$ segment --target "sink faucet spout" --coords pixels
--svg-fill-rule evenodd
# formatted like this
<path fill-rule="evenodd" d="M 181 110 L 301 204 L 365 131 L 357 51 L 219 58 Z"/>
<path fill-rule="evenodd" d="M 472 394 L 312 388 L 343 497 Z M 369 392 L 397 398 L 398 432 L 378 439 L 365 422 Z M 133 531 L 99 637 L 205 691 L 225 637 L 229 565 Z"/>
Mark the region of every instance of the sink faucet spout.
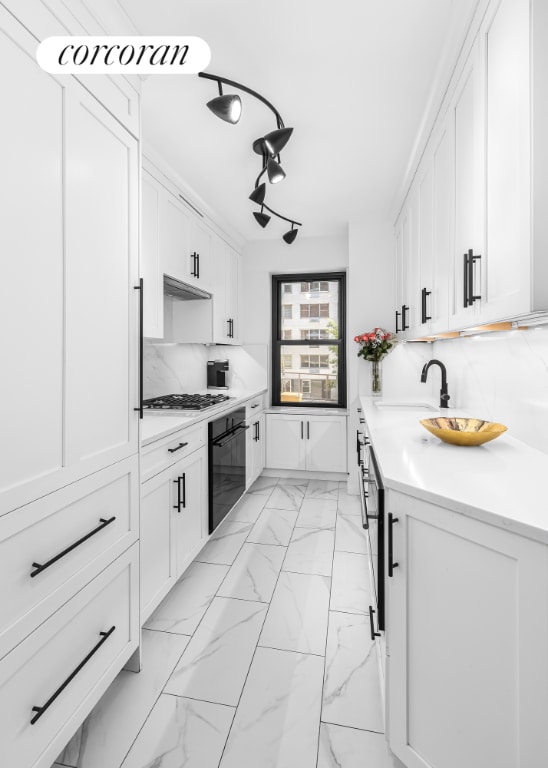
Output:
<path fill-rule="evenodd" d="M 441 373 L 440 403 L 440 408 L 448 408 L 448 400 L 450 399 L 450 395 L 448 394 L 447 377 L 445 365 L 440 361 L 436 359 L 432 359 L 423 366 L 420 379 L 422 383 L 426 383 L 429 368 L 433 365 L 439 366 Z"/>

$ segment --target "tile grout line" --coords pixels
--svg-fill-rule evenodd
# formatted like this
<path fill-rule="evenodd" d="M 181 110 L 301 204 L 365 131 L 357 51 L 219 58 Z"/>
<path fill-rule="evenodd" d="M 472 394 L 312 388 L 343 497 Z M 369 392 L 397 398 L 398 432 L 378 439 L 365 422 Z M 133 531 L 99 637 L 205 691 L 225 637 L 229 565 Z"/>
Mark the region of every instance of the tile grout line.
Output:
<path fill-rule="evenodd" d="M 255 658 L 262 632 L 267 619 L 270 608 L 270 605 L 275 592 L 287 553 L 288 547 L 286 547 L 286 552 L 279 571 L 269 604 L 269 607 L 265 613 L 265 615 L 257 641 L 245 678 L 235 711 L 234 717 L 227 735 L 219 761 L 218 768 L 220 768 L 224 755 L 238 711 L 239 706 L 244 692 L 252 665 Z M 295 525 L 292 528 L 291 534 L 292 536 Z M 300 504 L 297 512 L 297 516 L 300 509 Z M 266 509 L 266 504 L 263 510 Z"/>
<path fill-rule="evenodd" d="M 330 590 L 328 608 L 326 637 L 324 657 L 324 670 L 322 682 L 322 687 L 320 703 L 320 716 L 318 726 L 317 753 L 316 754 L 316 768 L 317 768 L 319 759 L 319 752 L 321 733 L 321 728 L 323 709 L 324 692 L 327 666 L 327 649 L 329 637 L 329 622 L 331 610 L 331 600 L 333 584 L 334 568 L 334 562 L 336 542 L 336 533 L 334 539 L 331 573 Z M 337 486 L 337 502 L 336 523 L 338 518 L 339 486 Z"/>

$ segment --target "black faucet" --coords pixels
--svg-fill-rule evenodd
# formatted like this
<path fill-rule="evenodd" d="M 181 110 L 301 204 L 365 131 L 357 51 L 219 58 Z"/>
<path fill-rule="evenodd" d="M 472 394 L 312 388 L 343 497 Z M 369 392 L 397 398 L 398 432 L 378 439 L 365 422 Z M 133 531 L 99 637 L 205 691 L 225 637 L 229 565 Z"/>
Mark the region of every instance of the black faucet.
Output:
<path fill-rule="evenodd" d="M 426 363 L 423 367 L 421 375 L 421 382 L 424 383 L 427 381 L 427 374 L 430 367 L 434 364 L 439 365 L 441 372 L 440 406 L 440 408 L 448 408 L 448 401 L 451 397 L 448 393 L 446 371 L 445 365 L 440 361 L 436 359 L 433 359 Z"/>

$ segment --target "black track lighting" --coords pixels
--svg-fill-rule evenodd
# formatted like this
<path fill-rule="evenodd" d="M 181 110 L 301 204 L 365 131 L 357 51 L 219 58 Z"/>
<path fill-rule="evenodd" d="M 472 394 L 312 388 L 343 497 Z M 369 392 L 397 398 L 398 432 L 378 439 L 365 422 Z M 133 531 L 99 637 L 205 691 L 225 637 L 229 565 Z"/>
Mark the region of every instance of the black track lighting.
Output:
<path fill-rule="evenodd" d="M 281 165 L 272 158 L 269 158 L 266 165 L 268 178 L 270 183 L 274 184 L 278 183 L 284 179 L 286 175 Z"/>
<path fill-rule="evenodd" d="M 266 190 L 266 187 L 265 183 L 261 183 L 260 185 L 256 186 L 252 192 L 249 196 L 249 199 L 256 203 L 260 205 L 264 202 Z"/>
<path fill-rule="evenodd" d="M 287 128 L 283 127 L 273 131 L 265 135 L 263 139 L 264 145 L 268 153 L 272 156 L 278 155 L 279 153 L 287 143 L 293 131 L 293 128 Z"/>
<path fill-rule="evenodd" d="M 291 230 L 287 231 L 283 236 L 283 240 L 288 244 L 292 244 L 294 241 L 298 233 L 298 229 L 294 229 L 294 222 L 292 222 Z"/>
<path fill-rule="evenodd" d="M 260 225 L 263 229 L 270 222 L 271 217 L 263 213 L 263 205 L 260 212 L 252 212 L 256 220 Z"/>
<path fill-rule="evenodd" d="M 218 81 L 219 95 L 207 103 L 207 107 L 218 117 L 223 120 L 232 124 L 236 124 L 240 119 L 242 108 L 240 96 L 231 94 L 224 95 L 222 91 L 222 83 Z"/>

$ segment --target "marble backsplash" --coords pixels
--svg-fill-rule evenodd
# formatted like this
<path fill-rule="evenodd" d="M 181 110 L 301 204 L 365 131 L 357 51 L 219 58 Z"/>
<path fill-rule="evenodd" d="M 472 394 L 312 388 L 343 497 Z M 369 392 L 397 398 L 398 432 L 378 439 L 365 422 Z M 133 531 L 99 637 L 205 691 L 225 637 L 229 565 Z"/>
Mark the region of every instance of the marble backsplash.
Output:
<path fill-rule="evenodd" d="M 158 342 L 145 339 L 144 348 L 144 399 L 167 394 L 199 392 L 207 388 L 207 360 L 228 359 L 230 368 L 228 376 L 228 385 L 233 392 L 256 391 L 267 387 L 267 345 L 249 345 L 236 347 L 219 345 L 211 346 L 196 344 L 183 344 Z"/>
<path fill-rule="evenodd" d="M 544 452 L 548 452 L 548 325 L 529 329 L 501 332 L 437 341 L 432 344 L 402 344 L 383 362 L 384 376 L 384 397 L 389 398 L 415 398 L 427 391 L 430 397 L 437 399 L 440 385 L 439 371 L 431 368 L 427 385 L 420 384 L 420 371 L 424 361 L 435 357 L 446 365 L 451 407 L 462 408 L 474 416 L 504 423 L 509 429 L 508 434 Z M 359 391 L 367 393 L 368 382 L 365 377 Z"/>

